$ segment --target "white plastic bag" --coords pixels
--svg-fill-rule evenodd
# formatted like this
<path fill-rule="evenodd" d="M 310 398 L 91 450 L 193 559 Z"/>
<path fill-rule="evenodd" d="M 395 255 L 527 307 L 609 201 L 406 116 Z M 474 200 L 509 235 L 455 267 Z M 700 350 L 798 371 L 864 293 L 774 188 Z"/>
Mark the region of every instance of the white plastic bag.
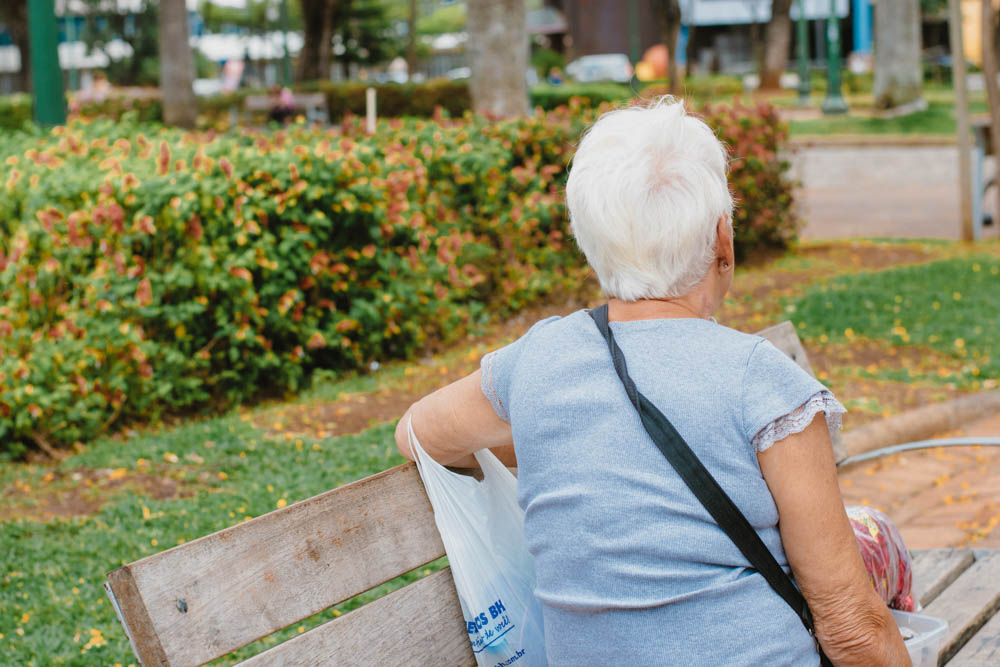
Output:
<path fill-rule="evenodd" d="M 541 604 L 533 595 L 535 580 L 534 561 L 527 549 L 523 533 L 524 514 L 516 501 L 516 478 L 488 449 L 474 453 L 484 473 L 483 481 L 449 471 L 430 457 L 421 447 L 410 422 L 408 428 L 410 447 L 434 511 L 435 521 L 446 550 L 478 667 L 497 667 L 501 666 L 534 667 L 547 665 L 545 650 Z"/>

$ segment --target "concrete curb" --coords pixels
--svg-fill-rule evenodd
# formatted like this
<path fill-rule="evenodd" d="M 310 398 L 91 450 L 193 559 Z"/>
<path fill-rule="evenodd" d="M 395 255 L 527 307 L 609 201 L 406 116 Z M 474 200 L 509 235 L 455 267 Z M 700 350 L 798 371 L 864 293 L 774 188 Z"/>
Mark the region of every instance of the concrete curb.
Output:
<path fill-rule="evenodd" d="M 849 457 L 861 454 L 883 447 L 926 439 L 956 429 L 969 422 L 1000 411 L 1000 389 L 972 395 L 915 409 L 845 432 L 842 438 Z"/>
<path fill-rule="evenodd" d="M 953 135 L 889 134 L 835 134 L 833 135 L 802 135 L 790 137 L 789 144 L 795 148 L 810 147 L 915 147 L 956 146 L 956 140 Z"/>

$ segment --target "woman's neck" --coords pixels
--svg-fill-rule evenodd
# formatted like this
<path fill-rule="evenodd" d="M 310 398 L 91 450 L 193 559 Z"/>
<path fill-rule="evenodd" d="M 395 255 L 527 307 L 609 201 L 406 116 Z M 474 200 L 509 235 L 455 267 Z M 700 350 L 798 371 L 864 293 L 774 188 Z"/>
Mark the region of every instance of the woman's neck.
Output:
<path fill-rule="evenodd" d="M 681 297 L 660 299 L 645 299 L 629 302 L 614 298 L 609 299 L 609 321 L 632 321 L 637 320 L 690 318 L 711 320 L 715 311 L 714 304 L 699 291 L 695 291 Z"/>

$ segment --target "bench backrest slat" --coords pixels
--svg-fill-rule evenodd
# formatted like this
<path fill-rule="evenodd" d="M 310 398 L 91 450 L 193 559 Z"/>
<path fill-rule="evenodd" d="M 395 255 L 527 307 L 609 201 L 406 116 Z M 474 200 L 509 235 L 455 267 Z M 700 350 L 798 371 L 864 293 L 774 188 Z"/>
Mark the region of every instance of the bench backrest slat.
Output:
<path fill-rule="evenodd" d="M 294 104 L 294 108 L 299 109 L 305 109 L 325 107 L 326 103 L 325 96 L 321 93 L 304 94 L 300 93 L 293 96 Z M 264 95 L 249 95 L 244 100 L 244 107 L 249 111 L 267 111 L 271 109 L 275 106 L 275 100 L 272 96 Z"/>
<path fill-rule="evenodd" d="M 375 665 L 444 665 L 460 667 L 476 665 L 450 569 L 445 568 L 347 614 L 270 649 L 242 663 L 239 667 L 304 666 L 322 666 L 327 665 L 368 667 Z"/>
<path fill-rule="evenodd" d="M 227 653 L 444 555 L 430 505 L 414 465 L 406 464 L 127 565 L 109 574 L 108 582 L 143 664 L 197 665 Z"/>
<path fill-rule="evenodd" d="M 787 320 L 776 325 L 766 328 L 756 334 L 767 339 L 778 349 L 788 356 L 813 377 L 816 377 L 805 350 L 792 323 Z M 832 434 L 832 442 L 835 461 L 839 462 L 847 458 L 847 451 L 842 439 L 841 433 L 837 431 Z"/>

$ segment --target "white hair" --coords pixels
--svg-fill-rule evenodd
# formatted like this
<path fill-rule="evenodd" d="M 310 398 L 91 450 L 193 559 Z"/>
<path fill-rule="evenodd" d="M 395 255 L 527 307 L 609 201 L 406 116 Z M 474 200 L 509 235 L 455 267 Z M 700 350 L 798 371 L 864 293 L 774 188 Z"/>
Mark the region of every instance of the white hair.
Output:
<path fill-rule="evenodd" d="M 683 104 L 666 95 L 649 104 L 611 111 L 601 116 L 585 134 L 574 156 L 566 190 L 572 231 L 607 296 L 629 301 L 647 298 L 669 298 L 684 295 L 704 277 L 715 256 L 717 222 L 725 215 L 731 224 L 733 203 L 726 179 L 727 153 L 711 129 L 701 120 L 686 113 Z"/>

